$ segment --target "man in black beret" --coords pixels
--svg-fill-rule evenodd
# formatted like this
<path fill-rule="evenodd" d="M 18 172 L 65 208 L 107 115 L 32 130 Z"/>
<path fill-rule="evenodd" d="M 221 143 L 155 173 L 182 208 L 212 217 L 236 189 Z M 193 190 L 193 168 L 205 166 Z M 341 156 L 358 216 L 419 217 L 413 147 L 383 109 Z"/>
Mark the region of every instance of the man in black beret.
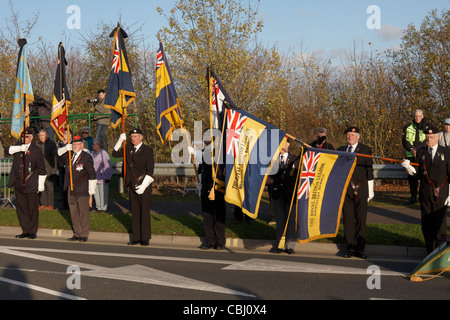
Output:
<path fill-rule="evenodd" d="M 447 230 L 447 220 L 446 216 L 447 208 L 450 204 L 449 182 L 450 178 L 450 149 L 438 145 L 439 135 L 439 130 L 435 127 L 430 125 L 425 128 L 426 140 L 426 146 L 418 149 L 415 161 L 420 165 L 416 168 L 411 165 L 409 160 L 405 160 L 402 164 L 406 169 L 409 175 L 415 176 L 420 180 L 419 197 L 421 213 L 422 230 L 426 244 L 427 252 L 430 253 L 442 243 Z"/>
<path fill-rule="evenodd" d="M 344 202 L 343 211 L 344 237 L 347 245 L 347 249 L 342 256 L 348 258 L 354 255 L 365 260 L 366 256 L 364 251 L 365 247 L 365 235 L 367 215 L 368 203 L 374 196 L 373 181 L 373 163 L 372 158 L 360 156 L 358 156 L 356 165 L 348 187 Z M 341 147 L 336 150 L 361 154 L 372 155 L 372 151 L 370 147 L 359 142 L 360 138 L 360 128 L 353 126 L 349 126 L 344 132 L 347 139 L 347 145 Z"/>
<path fill-rule="evenodd" d="M 126 165 L 126 171 L 125 184 L 128 188 L 130 205 L 132 217 L 132 240 L 127 244 L 132 245 L 140 243 L 143 246 L 148 246 L 151 235 L 151 218 L 150 214 L 152 193 L 152 187 L 150 186 L 153 181 L 154 163 L 153 149 L 143 143 L 143 133 L 141 129 L 136 128 L 129 132 L 129 139 L 131 143 L 127 143 L 125 147 Z M 124 156 L 123 149 L 123 142 L 127 140 L 127 135 L 122 133 L 114 148 L 112 155 L 119 158 Z"/>
<path fill-rule="evenodd" d="M 24 238 L 35 239 L 37 234 L 38 226 L 39 212 L 38 208 L 39 204 L 38 192 L 44 191 L 44 185 L 46 178 L 46 171 L 42 152 L 33 140 L 34 132 L 33 128 L 25 128 L 21 137 L 21 141 L 6 149 L 5 153 L 14 156 L 8 187 L 14 187 L 16 200 L 18 218 L 22 229 L 22 234 L 16 236 L 16 238 Z"/>

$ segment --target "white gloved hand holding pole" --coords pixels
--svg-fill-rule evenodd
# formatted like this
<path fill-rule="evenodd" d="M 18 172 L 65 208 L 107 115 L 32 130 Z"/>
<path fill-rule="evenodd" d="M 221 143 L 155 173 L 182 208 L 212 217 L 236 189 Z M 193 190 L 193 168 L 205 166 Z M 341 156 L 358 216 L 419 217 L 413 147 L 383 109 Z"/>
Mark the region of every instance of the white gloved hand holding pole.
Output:
<path fill-rule="evenodd" d="M 414 167 L 410 164 L 410 160 L 404 160 L 401 164 L 406 170 L 409 175 L 412 176 L 416 174 L 416 171 Z"/>
<path fill-rule="evenodd" d="M 68 151 L 72 151 L 72 144 L 66 144 L 65 146 L 60 148 L 57 150 L 58 156 L 62 156 L 64 154 Z"/>
<path fill-rule="evenodd" d="M 124 141 L 126 141 L 127 137 L 126 138 L 126 133 L 122 133 L 119 138 L 117 142 L 114 147 L 115 152 L 116 151 L 120 150 L 121 147 Z"/>
<path fill-rule="evenodd" d="M 22 152 L 26 152 L 28 148 L 27 145 L 23 144 L 19 146 L 11 146 L 9 149 L 9 153 L 10 155 L 14 155 L 15 153 Z"/>

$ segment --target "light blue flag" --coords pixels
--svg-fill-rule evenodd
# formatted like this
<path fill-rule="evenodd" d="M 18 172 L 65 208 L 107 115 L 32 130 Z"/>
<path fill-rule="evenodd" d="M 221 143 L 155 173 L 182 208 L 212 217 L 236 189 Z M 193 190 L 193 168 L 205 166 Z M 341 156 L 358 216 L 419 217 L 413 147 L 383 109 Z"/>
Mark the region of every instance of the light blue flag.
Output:
<path fill-rule="evenodd" d="M 17 139 L 19 139 L 25 127 L 29 127 L 29 116 L 26 109 L 30 103 L 34 101 L 34 96 L 29 71 L 27 57 L 27 43 L 26 39 L 19 39 L 18 43 L 20 47 L 17 69 L 16 85 L 13 105 L 11 127 L 11 135 Z"/>

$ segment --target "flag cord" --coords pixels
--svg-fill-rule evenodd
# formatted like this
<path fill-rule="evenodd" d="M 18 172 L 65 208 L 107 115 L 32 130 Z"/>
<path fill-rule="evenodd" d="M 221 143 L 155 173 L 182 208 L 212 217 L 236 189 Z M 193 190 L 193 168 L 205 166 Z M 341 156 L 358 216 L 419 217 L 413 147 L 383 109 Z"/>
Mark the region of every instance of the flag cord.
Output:
<path fill-rule="evenodd" d="M 449 270 L 450 270 L 450 266 L 449 266 L 439 273 L 425 280 L 418 276 L 410 275 L 412 276 L 404 276 L 410 278 L 410 281 L 417 282 L 422 282 L 431 280 L 439 276 L 445 272 Z"/>
<path fill-rule="evenodd" d="M 280 240 L 278 247 L 278 249 L 282 249 L 285 245 L 286 239 L 286 235 L 287 229 L 289 222 L 292 209 L 294 200 L 296 196 L 297 192 L 297 190 L 296 186 L 298 185 L 299 177 L 301 173 L 303 165 L 303 157 L 305 148 L 302 145 L 301 150 L 301 152 L 299 165 L 293 194 L 291 200 L 288 217 L 286 223 L 283 234 Z"/>

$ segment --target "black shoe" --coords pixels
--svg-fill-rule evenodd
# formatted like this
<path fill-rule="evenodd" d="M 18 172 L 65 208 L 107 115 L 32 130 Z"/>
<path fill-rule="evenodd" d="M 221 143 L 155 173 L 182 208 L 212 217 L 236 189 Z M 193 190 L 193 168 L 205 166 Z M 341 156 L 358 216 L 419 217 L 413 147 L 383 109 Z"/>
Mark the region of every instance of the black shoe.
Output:
<path fill-rule="evenodd" d="M 415 197 L 411 197 L 408 202 L 408 204 L 413 204 L 417 202 L 417 198 Z"/>
<path fill-rule="evenodd" d="M 79 240 L 81 242 L 87 242 L 88 238 L 86 237 L 80 237 Z"/>
<path fill-rule="evenodd" d="M 351 258 L 355 253 L 355 252 L 351 250 L 348 250 L 341 255 L 345 258 Z"/>
<path fill-rule="evenodd" d="M 81 239 L 75 236 L 71 236 L 73 237 L 66 239 L 69 241 L 78 241 Z"/>
<path fill-rule="evenodd" d="M 28 235 L 28 239 L 36 239 L 37 237 L 36 233 L 33 233 Z"/>
<path fill-rule="evenodd" d="M 141 242 L 141 246 L 149 246 L 149 240 L 144 240 L 142 241 Z"/>
<path fill-rule="evenodd" d="M 215 246 L 215 249 L 218 250 L 222 250 L 226 247 L 225 246 L 220 244 L 219 246 L 219 244 Z"/>
<path fill-rule="evenodd" d="M 28 237 L 30 235 L 27 233 L 23 233 L 19 235 L 14 236 L 16 237 L 14 238 L 19 238 L 20 239 Z"/>
<path fill-rule="evenodd" d="M 362 259 L 366 259 L 367 257 L 367 255 L 363 252 L 365 251 L 358 250 L 355 252 L 355 256 Z"/>
<path fill-rule="evenodd" d="M 291 254 L 295 254 L 295 253 L 294 249 L 286 249 L 286 253 Z"/>
<path fill-rule="evenodd" d="M 203 244 L 199 247 L 199 248 L 203 250 L 208 250 L 214 248 L 215 246 L 211 244 L 205 244 L 207 243 Z"/>
<path fill-rule="evenodd" d="M 136 245 L 140 243 L 140 241 L 131 241 L 126 244 L 128 245 Z"/>

